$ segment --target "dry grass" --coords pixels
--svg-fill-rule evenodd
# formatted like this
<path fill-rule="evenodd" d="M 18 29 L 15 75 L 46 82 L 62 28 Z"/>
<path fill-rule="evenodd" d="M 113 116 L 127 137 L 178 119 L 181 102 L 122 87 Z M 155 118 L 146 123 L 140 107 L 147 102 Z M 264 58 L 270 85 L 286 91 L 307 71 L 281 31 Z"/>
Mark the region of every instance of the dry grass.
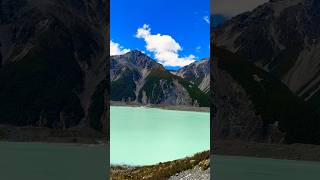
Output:
<path fill-rule="evenodd" d="M 138 167 L 134 167 L 116 166 L 111 167 L 110 179 L 113 180 L 164 180 L 176 174 L 186 170 L 191 169 L 197 165 L 198 165 L 204 170 L 210 167 L 209 158 L 210 155 L 208 150 L 204 152 L 198 153 L 191 157 L 186 158 L 158 164 L 156 165 Z"/>

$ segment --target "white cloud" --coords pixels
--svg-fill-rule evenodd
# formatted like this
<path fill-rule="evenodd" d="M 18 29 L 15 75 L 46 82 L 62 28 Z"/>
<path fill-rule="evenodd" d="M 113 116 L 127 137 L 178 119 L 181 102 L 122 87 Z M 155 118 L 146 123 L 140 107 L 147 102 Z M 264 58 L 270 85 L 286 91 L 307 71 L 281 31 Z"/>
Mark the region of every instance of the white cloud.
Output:
<path fill-rule="evenodd" d="M 126 49 L 122 47 L 119 43 L 116 43 L 112 41 L 110 41 L 110 55 L 121 55 L 126 53 L 130 51 L 130 49 Z"/>
<path fill-rule="evenodd" d="M 196 57 L 194 55 L 190 55 L 186 57 L 179 57 L 179 56 L 178 52 L 182 50 L 181 46 L 172 37 L 168 35 L 155 34 L 151 34 L 151 29 L 148 24 L 144 24 L 143 27 L 139 28 L 136 33 L 136 37 L 144 39 L 146 43 L 146 49 L 154 54 L 154 55 L 158 62 L 165 66 L 181 66 L 179 67 L 185 66 L 193 62 L 194 62 Z"/>
<path fill-rule="evenodd" d="M 209 16 L 204 16 L 203 19 L 206 23 L 210 24 Z"/>
<path fill-rule="evenodd" d="M 211 4 L 211 13 L 214 14 L 220 14 L 228 17 L 232 17 L 239 14 L 244 12 L 253 10 L 256 7 L 264 3 L 268 2 L 268 0 L 240 0 L 242 1 L 236 0 L 214 0 Z"/>
<path fill-rule="evenodd" d="M 144 24 L 143 27 L 138 29 L 136 35 L 137 38 L 144 38 L 148 36 L 150 36 L 151 30 L 152 29 L 148 26 L 150 25 Z"/>
<path fill-rule="evenodd" d="M 201 46 L 197 46 L 196 49 L 197 52 L 199 52 L 201 48 Z"/>

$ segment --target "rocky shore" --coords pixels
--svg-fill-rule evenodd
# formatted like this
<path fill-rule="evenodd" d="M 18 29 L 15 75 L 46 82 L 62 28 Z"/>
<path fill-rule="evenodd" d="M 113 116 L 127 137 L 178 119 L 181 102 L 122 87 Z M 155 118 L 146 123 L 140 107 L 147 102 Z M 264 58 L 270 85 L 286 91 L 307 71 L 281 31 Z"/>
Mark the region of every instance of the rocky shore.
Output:
<path fill-rule="evenodd" d="M 193 169 L 187 170 L 180 173 L 176 175 L 169 178 L 169 180 L 210 180 L 210 168 L 204 170 L 199 166 L 195 166 Z"/>
<path fill-rule="evenodd" d="M 190 106 L 179 106 L 173 105 L 155 104 L 144 104 L 133 102 L 125 102 L 115 101 L 111 101 L 110 104 L 112 106 L 123 106 L 138 107 L 142 107 L 140 106 L 151 108 L 157 108 L 170 110 L 185 111 L 206 112 L 210 112 L 210 107 L 206 107 Z"/>

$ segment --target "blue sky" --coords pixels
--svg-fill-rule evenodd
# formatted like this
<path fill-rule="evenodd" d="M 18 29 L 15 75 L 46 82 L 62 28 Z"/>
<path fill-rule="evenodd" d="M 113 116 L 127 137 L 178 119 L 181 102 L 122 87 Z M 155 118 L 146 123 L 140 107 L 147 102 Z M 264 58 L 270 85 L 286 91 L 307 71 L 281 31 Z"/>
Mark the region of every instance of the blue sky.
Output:
<path fill-rule="evenodd" d="M 170 0 L 111 0 L 110 38 L 112 42 L 111 47 L 111 55 L 119 54 L 136 49 L 143 51 L 159 62 L 164 65 L 169 69 L 176 69 L 193 61 L 208 57 L 210 53 L 209 41 L 210 33 L 210 26 L 209 22 L 210 10 L 210 0 L 184 0 L 186 1 Z M 140 29 L 138 34 L 138 29 Z"/>

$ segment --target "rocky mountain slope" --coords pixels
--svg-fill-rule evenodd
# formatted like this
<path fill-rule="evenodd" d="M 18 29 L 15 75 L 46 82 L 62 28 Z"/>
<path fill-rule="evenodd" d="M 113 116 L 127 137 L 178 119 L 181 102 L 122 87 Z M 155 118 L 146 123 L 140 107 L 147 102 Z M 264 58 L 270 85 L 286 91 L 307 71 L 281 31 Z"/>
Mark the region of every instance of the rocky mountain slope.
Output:
<path fill-rule="evenodd" d="M 252 11 L 241 14 L 226 21 L 212 29 L 213 49 L 215 62 L 211 72 L 214 97 L 213 106 L 213 132 L 217 132 L 214 137 L 233 138 L 236 131 L 239 138 L 248 137 L 252 140 L 293 143 L 294 142 L 320 144 L 316 138 L 320 138 L 319 92 L 319 65 L 320 61 L 319 46 L 319 35 L 320 5 L 319 1 L 309 0 L 273 0 L 258 7 Z"/>
<path fill-rule="evenodd" d="M 195 62 L 182 68 L 178 70 L 173 72 L 176 75 L 181 77 L 198 86 L 199 89 L 207 93 L 210 89 L 210 63 L 208 58 L 206 58 L 199 61 L 195 61 Z"/>
<path fill-rule="evenodd" d="M 197 85 L 194 84 L 185 79 L 173 74 L 167 70 L 161 65 L 146 55 L 139 51 L 135 50 L 122 55 L 114 56 L 111 57 L 110 67 L 111 89 L 111 100 L 115 101 L 136 102 L 144 104 L 159 104 L 182 105 L 208 106 L 209 103 L 207 99 L 208 94 L 200 90 Z"/>
<path fill-rule="evenodd" d="M 107 88 L 107 61 L 108 53 L 107 42 L 108 20 L 107 9 L 109 4 L 103 0 L 76 1 L 72 0 L 2 0 L 0 4 L 0 97 L 0 124 L 19 126 L 31 126 L 58 129 L 94 129 L 98 132 L 102 132 L 107 123 L 103 123 L 106 113 L 104 98 Z"/>
<path fill-rule="evenodd" d="M 269 72 L 274 76 L 278 78 L 291 89 L 290 90 L 305 100 L 314 103 L 319 102 L 320 92 L 320 80 L 319 76 L 320 54 L 320 11 L 320 3 L 316 0 L 271 0 L 271 1 L 258 7 L 252 11 L 241 14 L 223 23 L 213 30 L 215 40 L 215 45 L 219 47 L 223 47 L 234 53 L 238 54 L 254 63 Z"/>
<path fill-rule="evenodd" d="M 215 136 L 222 137 L 239 138 L 249 140 L 269 142 L 289 142 L 320 143 L 315 139 L 319 134 L 320 123 L 318 114 L 314 112 L 310 105 L 302 100 L 293 93 L 279 80 L 278 80 L 265 71 L 259 68 L 251 62 L 244 59 L 226 50 L 215 47 L 215 53 L 216 61 L 214 65 L 213 80 L 215 96 L 214 97 L 214 103 L 216 111 L 213 113 L 214 117 L 213 130 Z M 304 122 L 308 118 L 308 123 Z M 309 127 L 312 123 L 312 128 Z"/>

